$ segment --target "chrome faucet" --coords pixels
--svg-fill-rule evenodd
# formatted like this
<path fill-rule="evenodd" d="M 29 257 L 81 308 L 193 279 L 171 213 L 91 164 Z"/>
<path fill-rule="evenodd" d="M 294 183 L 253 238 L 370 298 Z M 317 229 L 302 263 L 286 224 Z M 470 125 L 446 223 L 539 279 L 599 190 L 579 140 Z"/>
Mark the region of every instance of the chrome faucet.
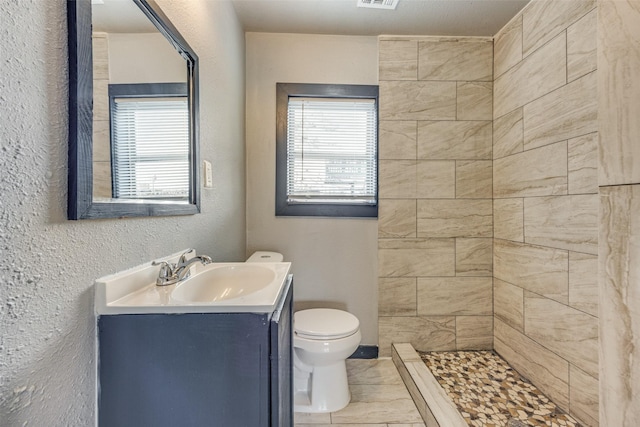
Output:
<path fill-rule="evenodd" d="M 205 255 L 195 256 L 187 260 L 187 255 L 195 251 L 193 249 L 189 249 L 181 255 L 177 264 L 170 263 L 165 261 L 158 262 L 154 261 L 151 265 L 160 265 L 160 269 L 156 281 L 156 286 L 165 286 L 174 284 L 184 280 L 189 277 L 191 265 L 197 262 L 201 262 L 204 266 L 213 262 L 211 258 Z"/>

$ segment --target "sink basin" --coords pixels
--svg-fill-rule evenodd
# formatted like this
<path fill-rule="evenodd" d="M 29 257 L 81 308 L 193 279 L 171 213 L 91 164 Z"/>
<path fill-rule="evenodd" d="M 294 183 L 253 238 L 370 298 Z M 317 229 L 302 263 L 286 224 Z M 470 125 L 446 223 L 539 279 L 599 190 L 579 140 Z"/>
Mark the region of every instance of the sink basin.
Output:
<path fill-rule="evenodd" d="M 177 285 L 171 294 L 171 298 L 175 303 L 194 304 L 211 303 L 244 297 L 262 290 L 269 286 L 276 278 L 276 274 L 272 268 L 254 264 L 220 265 L 212 264 L 199 269 L 197 273 Z"/>

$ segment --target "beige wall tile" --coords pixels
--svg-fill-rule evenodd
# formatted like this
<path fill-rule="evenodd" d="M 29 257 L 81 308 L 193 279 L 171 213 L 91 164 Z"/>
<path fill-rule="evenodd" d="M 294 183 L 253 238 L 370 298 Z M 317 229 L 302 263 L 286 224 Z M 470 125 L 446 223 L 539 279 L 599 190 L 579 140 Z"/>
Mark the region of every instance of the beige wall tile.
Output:
<path fill-rule="evenodd" d="M 109 55 L 108 51 L 109 45 L 107 33 L 97 32 L 93 32 L 92 37 L 93 80 L 109 80 Z"/>
<path fill-rule="evenodd" d="M 379 121 L 379 159 L 416 159 L 417 129 L 417 121 Z"/>
<path fill-rule="evenodd" d="M 523 151 L 523 131 L 523 108 L 519 108 L 507 114 L 494 120 L 493 125 L 493 158 L 495 159 L 518 153 Z"/>
<path fill-rule="evenodd" d="M 524 200 L 521 198 L 515 198 L 511 199 L 493 199 L 494 230 L 494 237 L 500 239 L 511 240 L 520 242 L 524 242 Z"/>
<path fill-rule="evenodd" d="M 456 195 L 456 162 L 447 160 L 419 160 L 417 163 L 417 181 L 416 198 L 454 198 Z"/>
<path fill-rule="evenodd" d="M 599 267 L 600 305 L 600 341 L 601 362 L 600 372 L 601 390 L 600 394 L 601 422 L 603 426 L 632 426 L 640 423 L 640 406 L 637 399 L 640 393 L 640 321 L 640 241 L 640 184 L 612 187 L 601 187 L 601 213 Z"/>
<path fill-rule="evenodd" d="M 113 197 L 112 192 L 111 163 L 107 162 L 95 161 L 97 162 L 93 162 L 93 196 L 97 198 L 105 198 L 109 199 Z"/>
<path fill-rule="evenodd" d="M 525 334 L 529 337 L 583 370 L 593 377 L 598 377 L 598 318 L 530 292 L 526 292 L 524 309 L 525 329 Z"/>
<path fill-rule="evenodd" d="M 492 237 L 493 230 L 492 213 L 492 201 L 480 199 L 458 199 L 454 200 L 436 199 L 432 200 L 418 200 L 418 216 L 417 229 L 419 237 Z"/>
<path fill-rule="evenodd" d="M 108 92 L 108 88 L 109 80 L 93 80 L 93 110 L 94 120 L 101 120 L 108 121 L 110 116 L 109 99 Z"/>
<path fill-rule="evenodd" d="M 597 279 L 598 275 L 598 262 L 597 255 L 593 255 L 574 252 L 569 252 L 569 305 L 575 308 L 588 313 L 594 316 L 598 316 L 598 283 Z"/>
<path fill-rule="evenodd" d="M 479 160 L 492 158 L 492 122 L 488 121 L 420 121 L 418 125 L 418 159 L 426 159 Z"/>
<path fill-rule="evenodd" d="M 524 106 L 524 150 L 530 149 L 597 131 L 597 108 L 596 73 L 590 73 Z"/>
<path fill-rule="evenodd" d="M 417 305 L 418 315 L 425 316 L 456 315 L 492 315 L 492 277 L 438 277 L 436 278 L 417 278 Z"/>
<path fill-rule="evenodd" d="M 568 81 L 572 81 L 595 70 L 597 66 L 597 12 L 595 9 L 567 28 L 567 65 Z"/>
<path fill-rule="evenodd" d="M 498 159 L 494 160 L 494 176 L 493 185 L 494 197 L 498 198 L 513 197 L 527 197 L 566 194 L 568 189 L 567 168 L 567 142 L 561 142 L 527 151 Z"/>
<path fill-rule="evenodd" d="M 598 174 L 597 170 L 598 140 L 598 133 L 596 132 L 584 136 L 568 140 L 568 188 L 569 194 L 596 194 L 598 191 Z"/>
<path fill-rule="evenodd" d="M 640 80 L 637 75 L 640 68 L 640 8 L 637 1 L 628 0 L 620 1 L 603 0 L 598 2 L 598 81 L 599 105 L 598 112 L 600 140 L 599 151 L 599 185 L 630 184 L 640 183 L 640 119 Z"/>
<path fill-rule="evenodd" d="M 494 277 L 522 288 L 556 300 L 564 303 L 568 303 L 568 255 L 567 251 L 556 249 L 535 246 L 497 239 L 494 239 Z"/>
<path fill-rule="evenodd" d="M 378 285 L 379 289 L 378 312 L 380 316 L 414 316 L 417 314 L 416 283 L 416 278 L 379 278 Z"/>
<path fill-rule="evenodd" d="M 494 279 L 493 288 L 493 292 L 494 298 L 493 302 L 495 317 L 518 331 L 523 332 L 524 324 L 524 293 L 523 289 L 498 279 Z"/>
<path fill-rule="evenodd" d="M 454 239 L 391 239 L 389 240 L 379 240 L 378 260 L 380 277 L 429 276 L 455 276 L 455 268 Z"/>
<path fill-rule="evenodd" d="M 570 365 L 570 414 L 575 417 L 586 426 L 595 427 L 599 426 L 599 385 L 598 380 L 573 365 Z"/>
<path fill-rule="evenodd" d="M 492 198 L 493 161 L 489 160 L 465 161 L 456 161 L 455 178 L 455 198 Z"/>
<path fill-rule="evenodd" d="M 492 276 L 493 270 L 493 239 L 489 238 L 456 238 L 456 276 Z"/>
<path fill-rule="evenodd" d="M 417 74 L 418 42 L 414 40 L 399 41 L 381 40 L 378 45 L 379 49 L 379 80 L 417 80 Z"/>
<path fill-rule="evenodd" d="M 530 54 L 539 48 L 565 29 L 569 25 L 577 20 L 596 7 L 596 0 L 564 0 L 560 1 L 546 0 L 533 0 L 523 12 L 523 52 L 525 56 Z"/>
<path fill-rule="evenodd" d="M 416 237 L 417 218 L 416 215 L 416 201 L 413 199 L 379 199 L 378 226 L 378 238 L 401 237 Z"/>
<path fill-rule="evenodd" d="M 455 350 L 455 316 L 409 317 L 388 317 L 384 316 L 379 318 L 379 353 L 380 357 L 387 357 L 391 355 L 391 343 L 410 343 L 417 351 L 440 351 Z"/>
<path fill-rule="evenodd" d="M 456 350 L 489 350 L 493 349 L 493 316 L 456 316 Z"/>
<path fill-rule="evenodd" d="M 110 128 L 109 128 L 110 124 L 108 120 L 93 120 L 93 142 L 92 146 L 93 150 L 93 161 L 108 162 L 112 161 L 111 160 Z"/>
<path fill-rule="evenodd" d="M 494 117 L 499 117 L 566 84 L 566 37 L 563 33 L 534 53 L 497 78 L 494 83 Z"/>
<path fill-rule="evenodd" d="M 494 39 L 494 77 L 498 77 L 522 60 L 522 14 L 500 30 Z"/>
<path fill-rule="evenodd" d="M 526 378 L 530 380 L 544 393 L 565 410 L 569 410 L 569 363 L 565 360 L 496 318 L 494 318 L 494 349 L 512 366 Z"/>
<path fill-rule="evenodd" d="M 528 198 L 524 199 L 524 224 L 525 242 L 545 246 L 593 254 L 597 254 L 598 222 L 598 197 L 595 193 L 591 195 L 577 195 Z"/>
<path fill-rule="evenodd" d="M 416 161 L 412 160 L 379 160 L 379 198 L 416 198 Z"/>
<path fill-rule="evenodd" d="M 419 67 L 418 76 L 419 80 L 454 80 L 477 81 L 492 81 L 493 43 L 489 41 L 479 41 L 459 40 L 445 41 L 439 40 L 437 41 L 419 41 Z"/>
<path fill-rule="evenodd" d="M 456 113 L 456 82 L 434 81 L 413 82 L 405 81 L 380 81 L 379 87 L 380 93 L 379 115 L 381 120 L 454 120 Z"/>
<path fill-rule="evenodd" d="M 493 82 L 481 82 L 457 82 L 457 120 L 493 120 Z"/>

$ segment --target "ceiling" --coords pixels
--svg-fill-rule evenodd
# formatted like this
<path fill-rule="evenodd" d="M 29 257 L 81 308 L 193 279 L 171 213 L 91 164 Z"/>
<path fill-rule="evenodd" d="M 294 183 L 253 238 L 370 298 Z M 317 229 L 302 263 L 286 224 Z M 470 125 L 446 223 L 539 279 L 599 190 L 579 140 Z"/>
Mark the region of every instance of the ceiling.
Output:
<path fill-rule="evenodd" d="M 232 0 L 239 19 L 247 32 L 297 33 L 374 36 L 379 35 L 437 35 L 460 36 L 493 36 L 500 29 L 527 4 L 529 0 L 399 0 L 396 10 L 369 9 L 356 7 L 357 0 Z"/>

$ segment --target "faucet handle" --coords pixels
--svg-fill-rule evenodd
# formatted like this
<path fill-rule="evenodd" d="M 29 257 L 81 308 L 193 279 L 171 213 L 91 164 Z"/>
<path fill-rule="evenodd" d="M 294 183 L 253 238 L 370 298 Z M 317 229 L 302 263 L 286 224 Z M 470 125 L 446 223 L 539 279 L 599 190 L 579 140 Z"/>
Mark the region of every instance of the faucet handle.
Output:
<path fill-rule="evenodd" d="M 186 256 L 189 254 L 194 252 L 196 250 L 192 248 L 189 249 L 187 249 L 180 257 L 178 263 L 179 267 L 180 265 L 184 265 L 187 261 L 187 260 Z"/>
<path fill-rule="evenodd" d="M 160 265 L 160 267 L 156 283 L 158 286 L 166 285 L 174 275 L 174 270 L 173 266 L 169 263 L 165 261 L 158 262 L 153 260 L 152 265 Z"/>

